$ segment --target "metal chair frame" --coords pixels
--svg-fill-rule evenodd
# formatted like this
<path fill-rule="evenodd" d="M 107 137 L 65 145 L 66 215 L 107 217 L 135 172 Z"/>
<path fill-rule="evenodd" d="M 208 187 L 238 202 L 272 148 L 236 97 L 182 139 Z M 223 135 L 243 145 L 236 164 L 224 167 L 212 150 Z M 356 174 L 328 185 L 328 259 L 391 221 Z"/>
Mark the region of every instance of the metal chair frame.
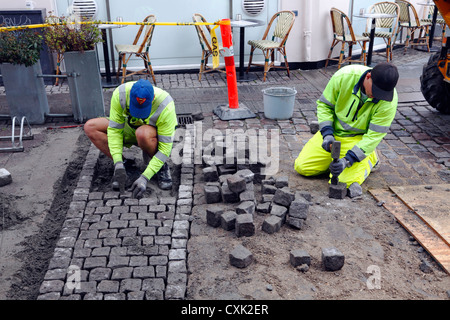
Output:
<path fill-rule="evenodd" d="M 329 61 L 338 61 L 338 70 L 342 64 L 348 62 L 351 64 L 352 62 L 361 63 L 366 65 L 366 43 L 370 40 L 369 37 L 357 36 L 355 34 L 350 20 L 344 12 L 334 7 L 330 9 L 333 32 L 333 39 L 325 66 L 325 69 L 328 65 Z M 353 45 L 360 44 L 362 52 L 359 59 L 353 59 L 352 55 Z M 341 50 L 338 58 L 331 58 L 333 50 L 340 42 L 341 44 Z M 348 48 L 348 54 L 345 58 L 345 53 L 346 45 Z"/>
<path fill-rule="evenodd" d="M 202 54 L 200 67 L 199 74 L 199 81 L 201 81 L 202 74 L 208 73 L 214 71 L 225 72 L 224 67 L 213 68 L 209 66 L 209 58 L 213 53 L 213 49 L 209 39 L 211 32 L 211 27 L 208 25 L 194 25 L 199 39 L 200 45 L 202 49 Z M 196 12 L 193 16 L 193 22 L 205 23 L 208 21 L 200 14 Z M 221 46 L 219 46 L 219 51 L 221 55 L 223 51 Z M 208 39 L 207 34 L 209 37 Z"/>
<path fill-rule="evenodd" d="M 406 53 L 408 47 L 417 46 L 425 46 L 430 53 L 429 42 L 429 30 L 430 24 L 425 24 L 421 23 L 416 10 L 413 5 L 409 2 L 405 0 L 397 0 L 395 1 L 399 6 L 400 10 L 399 17 L 399 26 L 397 32 L 396 38 L 403 29 L 407 30 L 404 52 Z M 416 31 L 419 31 L 419 34 L 415 42 L 415 35 Z M 424 33 L 424 36 L 421 34 Z"/>
<path fill-rule="evenodd" d="M 264 76 L 263 81 L 266 81 L 267 72 L 272 68 L 281 68 L 287 70 L 287 74 L 290 78 L 289 66 L 285 46 L 290 32 L 295 21 L 295 14 L 291 11 L 284 10 L 286 11 L 280 11 L 273 15 L 269 23 L 261 40 L 251 40 L 247 42 L 251 47 L 250 56 L 246 72 L 248 73 L 251 66 L 254 65 L 264 67 Z M 265 60 L 265 64 L 260 64 L 252 63 L 253 55 L 256 48 L 262 50 Z M 275 66 L 275 50 L 283 55 L 285 63 L 285 66 Z M 272 25 L 277 18 L 277 21 L 270 40 L 268 40 L 269 31 L 271 30 Z M 281 41 L 276 41 L 276 39 L 281 39 Z"/>
<path fill-rule="evenodd" d="M 375 52 L 372 54 L 378 54 L 386 56 L 387 61 L 391 61 L 393 57 L 393 46 L 397 32 L 398 26 L 399 16 L 400 10 L 398 4 L 391 2 L 387 1 L 384 1 L 373 4 L 368 10 L 369 13 L 382 13 L 393 14 L 397 16 L 393 18 L 380 18 L 376 19 L 376 23 L 375 38 L 379 37 L 383 39 L 386 45 L 386 49 L 385 54 Z M 363 36 L 370 36 L 371 19 L 367 19 L 366 31 L 363 34 Z"/>
<path fill-rule="evenodd" d="M 135 48 L 132 48 L 128 45 L 118 44 L 115 47 L 118 52 L 119 56 L 118 63 L 118 70 L 115 77 L 119 78 L 119 75 L 122 74 L 122 78 L 121 83 L 125 83 L 124 82 L 126 78 L 138 74 L 142 74 L 151 75 L 154 83 L 156 84 L 156 81 L 151 63 L 149 53 L 149 49 L 155 27 L 155 25 L 141 25 L 132 44 Z M 127 66 L 129 61 L 133 56 L 139 57 L 143 60 L 145 68 L 137 71 L 131 72 L 127 70 Z M 145 22 L 152 23 L 156 22 L 156 17 L 153 15 L 149 15 L 142 21 Z M 142 34 L 144 34 L 140 43 L 139 42 Z M 139 47 L 136 48 L 139 43 Z"/>

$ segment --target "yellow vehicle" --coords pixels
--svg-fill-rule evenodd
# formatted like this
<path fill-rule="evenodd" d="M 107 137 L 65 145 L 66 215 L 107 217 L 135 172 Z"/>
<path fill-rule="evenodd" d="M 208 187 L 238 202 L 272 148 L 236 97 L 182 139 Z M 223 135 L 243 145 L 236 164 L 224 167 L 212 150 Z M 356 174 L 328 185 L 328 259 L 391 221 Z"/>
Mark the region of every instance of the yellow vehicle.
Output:
<path fill-rule="evenodd" d="M 424 65 L 423 72 L 420 78 L 421 82 L 421 91 L 428 103 L 442 113 L 446 114 L 450 114 L 450 52 L 449 48 L 450 42 L 450 36 L 446 38 L 442 39 L 442 46 L 441 51 L 431 56 L 427 64 Z M 433 0 L 447 25 L 450 26 L 450 0 Z"/>

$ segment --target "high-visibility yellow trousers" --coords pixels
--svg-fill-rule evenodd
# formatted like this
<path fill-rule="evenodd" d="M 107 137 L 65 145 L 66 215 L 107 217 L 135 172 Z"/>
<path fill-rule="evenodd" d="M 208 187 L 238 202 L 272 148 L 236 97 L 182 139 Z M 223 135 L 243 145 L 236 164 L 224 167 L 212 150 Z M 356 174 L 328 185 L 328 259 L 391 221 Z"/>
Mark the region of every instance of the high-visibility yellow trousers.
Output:
<path fill-rule="evenodd" d="M 300 174 L 304 176 L 314 176 L 326 173 L 333 159 L 331 157 L 331 153 L 326 151 L 322 147 L 323 139 L 322 135 L 319 131 L 307 142 L 301 151 L 295 162 L 294 169 Z M 346 183 L 348 188 L 354 181 L 361 184 L 365 181 L 375 165 L 378 161 L 376 151 L 374 151 L 367 157 L 360 162 L 356 162 L 349 168 L 345 168 L 339 176 L 339 182 Z M 350 137 L 341 137 L 335 136 L 336 140 L 341 142 L 340 158 L 343 158 L 350 149 L 362 139 L 362 135 Z"/>

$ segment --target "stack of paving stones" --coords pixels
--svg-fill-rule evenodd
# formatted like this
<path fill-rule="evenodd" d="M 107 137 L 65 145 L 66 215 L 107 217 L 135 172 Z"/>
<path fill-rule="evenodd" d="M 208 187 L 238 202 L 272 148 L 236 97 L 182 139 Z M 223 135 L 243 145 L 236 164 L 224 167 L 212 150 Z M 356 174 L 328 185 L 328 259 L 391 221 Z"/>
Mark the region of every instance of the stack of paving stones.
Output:
<path fill-rule="evenodd" d="M 287 224 L 296 229 L 301 229 L 308 215 L 311 196 L 308 192 L 301 191 L 294 193 L 289 187 L 288 176 L 272 177 L 266 177 L 263 170 L 267 164 L 261 163 L 252 164 L 248 161 L 249 150 L 238 150 L 245 155 L 244 162 L 234 151 L 227 154 L 227 146 L 220 145 L 218 149 L 213 144 L 214 150 L 225 150 L 216 156 L 212 153 L 203 154 L 202 176 L 205 183 L 204 187 L 205 203 L 210 204 L 222 203 L 227 204 L 235 204 L 234 207 L 216 205 L 206 208 L 206 222 L 214 228 L 221 227 L 226 230 L 233 231 L 237 237 L 250 236 L 255 234 L 255 224 L 253 219 L 255 214 L 262 215 L 268 214 L 262 225 L 262 230 L 269 234 L 275 233 L 281 229 L 282 225 Z M 255 184 L 260 185 L 261 191 L 261 200 L 256 195 Z"/>
<path fill-rule="evenodd" d="M 344 254 L 338 249 L 334 247 L 329 247 L 325 248 L 322 248 L 322 253 L 321 257 L 323 266 L 325 271 L 338 271 L 344 266 L 345 258 Z M 290 252 L 289 260 L 292 266 L 296 268 L 299 271 L 304 272 L 308 271 L 311 264 L 311 258 L 308 252 L 304 250 L 300 249 L 295 249 Z"/>
<path fill-rule="evenodd" d="M 58 299 L 83 300 L 157 300 L 184 299 L 187 285 L 187 242 L 189 235 L 194 169 L 192 154 L 189 150 L 191 142 L 188 138 L 184 143 L 179 192 L 177 197 L 156 197 L 137 199 L 131 198 L 129 193 L 123 194 L 116 192 L 89 192 L 99 152 L 92 144 L 82 170 L 55 249 L 40 289 L 39 300 L 54 300 Z M 193 126 L 186 129 L 193 130 Z"/>

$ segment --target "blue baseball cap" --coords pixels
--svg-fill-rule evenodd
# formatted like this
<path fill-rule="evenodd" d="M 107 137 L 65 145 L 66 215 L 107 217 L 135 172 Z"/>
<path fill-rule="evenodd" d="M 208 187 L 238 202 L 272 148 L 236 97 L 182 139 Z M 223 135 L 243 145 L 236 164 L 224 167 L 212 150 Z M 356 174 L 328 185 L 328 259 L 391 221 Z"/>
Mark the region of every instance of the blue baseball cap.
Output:
<path fill-rule="evenodd" d="M 132 87 L 130 93 L 130 103 L 129 107 L 131 116 L 137 118 L 145 119 L 149 117 L 152 107 L 152 102 L 154 98 L 154 89 L 152 85 L 149 80 L 139 79 Z"/>

